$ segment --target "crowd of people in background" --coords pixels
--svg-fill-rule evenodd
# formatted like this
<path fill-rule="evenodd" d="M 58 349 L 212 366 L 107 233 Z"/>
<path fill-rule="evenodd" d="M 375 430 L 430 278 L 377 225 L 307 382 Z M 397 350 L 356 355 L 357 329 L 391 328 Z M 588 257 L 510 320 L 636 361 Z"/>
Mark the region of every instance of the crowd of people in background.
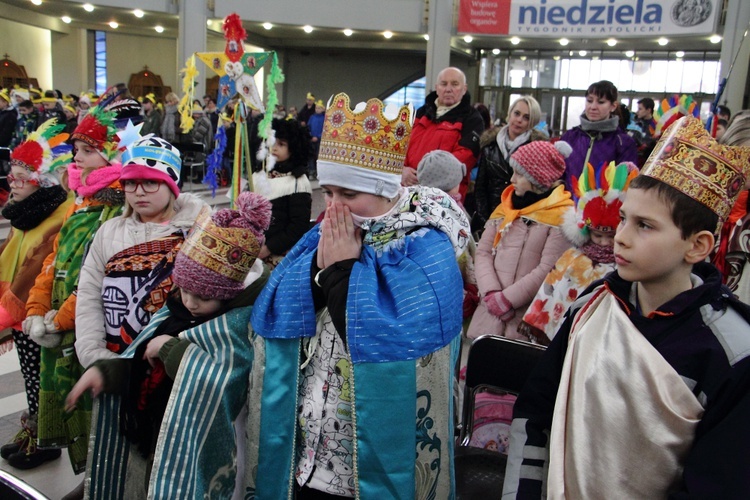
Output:
<path fill-rule="evenodd" d="M 504 493 L 517 499 L 564 495 L 597 499 L 620 487 L 624 497 L 696 496 L 729 498 L 748 491 L 750 433 L 744 423 L 750 415 L 750 302 L 749 257 L 750 114 L 721 107 L 714 138 L 699 120 L 687 115 L 661 130 L 652 98 L 641 98 L 633 111 L 621 104 L 616 85 L 604 79 L 588 86 L 579 125 L 551 138 L 539 101 L 527 94 L 514 99 L 504 114 L 492 117 L 487 105 L 472 102 L 463 71 L 449 66 L 438 74 L 434 88 L 418 106 L 393 109 L 376 99 L 354 109 L 342 92 L 326 103 L 308 92 L 301 107 L 276 105 L 267 139 L 258 137 L 262 113 L 230 101 L 221 110 L 210 94 L 190 104 L 191 130 L 183 131 L 178 94 L 132 96 L 122 83 L 102 95 L 0 89 L 0 146 L 9 149 L 0 174 L 0 208 L 13 229 L 0 250 L 0 331 L 8 328 L 20 358 L 29 409 L 18 435 L 0 450 L 12 466 L 25 470 L 58 458 L 65 446 L 76 474 L 86 470 L 90 497 L 198 497 L 211 490 L 224 499 L 250 493 L 260 498 L 329 498 L 405 496 L 449 498 L 453 495 L 454 378 L 462 381 L 472 340 L 489 334 L 549 348 L 517 402 L 513 420 L 497 423 L 478 446 L 508 454 Z M 232 179 L 237 112 L 247 112 L 244 142 L 251 152 L 253 193 L 242 192 L 233 208 L 213 212 L 201 198 L 180 191 L 184 182 L 204 182 L 206 159 L 222 135 L 227 137 L 218 182 L 226 187 Z M 313 181 L 317 181 L 327 204 L 323 214 L 312 213 Z M 615 469 L 634 470 L 647 479 L 624 486 Z M 649 438 L 634 451 L 627 435 L 631 431 Z M 594 405 L 603 418 L 585 419 L 586 404 Z M 332 134 L 335 113 L 349 128 Z M 92 423 L 93 398 L 99 398 L 100 409 Z M 736 452 L 732 460 L 721 460 L 722 449 Z M 82 498 L 84 483 L 66 498 Z M 597 370 L 583 370 L 594 356 Z"/>

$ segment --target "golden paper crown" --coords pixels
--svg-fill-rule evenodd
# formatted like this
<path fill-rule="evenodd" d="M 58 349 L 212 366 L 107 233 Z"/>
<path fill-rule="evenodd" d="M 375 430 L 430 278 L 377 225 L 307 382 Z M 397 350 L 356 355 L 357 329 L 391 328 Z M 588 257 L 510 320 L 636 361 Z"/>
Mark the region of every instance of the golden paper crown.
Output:
<path fill-rule="evenodd" d="M 401 175 L 412 126 L 412 106 L 403 105 L 394 119 L 388 119 L 383 112 L 385 107 L 384 103 L 377 98 L 369 99 L 362 110 L 351 111 L 349 97 L 344 93 L 339 93 L 330 100 L 326 111 L 319 156 L 319 160 L 361 167 L 383 173 Z"/>
<path fill-rule="evenodd" d="M 261 245 L 254 233 L 250 229 L 220 227 L 212 221 L 210 207 L 204 207 L 199 214 L 191 231 L 179 250 L 189 259 L 211 271 L 236 282 L 242 283 L 247 275 L 260 251 Z"/>
<path fill-rule="evenodd" d="M 750 161 L 750 147 L 731 147 L 720 144 L 710 136 L 699 119 L 687 115 L 675 122 L 661 138 L 641 170 L 641 174 L 657 179 L 676 189 L 704 205 L 717 214 L 722 221 L 726 219 L 739 193 L 743 189 L 748 172 L 748 165 Z"/>

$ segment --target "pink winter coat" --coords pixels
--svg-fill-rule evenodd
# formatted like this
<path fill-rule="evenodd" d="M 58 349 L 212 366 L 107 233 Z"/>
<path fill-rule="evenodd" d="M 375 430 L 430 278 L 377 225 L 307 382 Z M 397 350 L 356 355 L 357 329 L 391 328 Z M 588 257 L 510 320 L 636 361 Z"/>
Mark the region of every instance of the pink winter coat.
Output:
<path fill-rule="evenodd" d="M 480 301 L 467 332 L 468 338 L 476 338 L 481 335 L 490 334 L 525 340 L 525 337 L 517 333 L 517 328 L 525 312 L 544 280 L 559 258 L 572 245 L 564 237 L 559 228 L 533 222 L 523 218 L 513 221 L 498 245 L 494 256 L 492 247 L 497 229 L 502 219 L 491 219 L 487 222 L 476 252 L 475 267 L 478 289 L 482 298 L 489 292 L 501 290 L 515 309 L 515 317 L 506 323 L 490 313 L 484 303 Z"/>

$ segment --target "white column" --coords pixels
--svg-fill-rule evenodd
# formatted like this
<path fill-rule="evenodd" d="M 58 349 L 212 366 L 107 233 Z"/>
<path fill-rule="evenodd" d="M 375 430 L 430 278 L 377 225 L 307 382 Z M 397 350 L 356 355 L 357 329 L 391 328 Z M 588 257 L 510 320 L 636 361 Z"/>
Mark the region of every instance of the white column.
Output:
<path fill-rule="evenodd" d="M 205 0 L 179 0 L 179 22 L 177 46 L 177 72 L 184 68 L 187 58 L 195 52 L 205 52 L 207 41 L 207 27 L 208 13 Z M 206 68 L 200 68 L 199 87 L 196 90 L 196 95 L 205 93 Z M 173 89 L 178 95 L 182 93 L 181 85 L 181 79 L 178 79 L 178 89 Z M 201 65 L 200 61 L 196 61 L 196 66 Z"/>
<path fill-rule="evenodd" d="M 729 0 L 727 9 L 726 22 L 724 29 L 721 53 L 721 78 L 726 77 L 733 60 L 735 61 L 720 103 L 728 106 L 733 114 L 741 110 L 743 106 L 744 96 L 748 78 L 748 64 L 750 60 L 750 35 L 743 41 L 743 36 L 750 20 L 750 3 L 746 0 Z"/>
<path fill-rule="evenodd" d="M 428 93 L 434 89 L 439 72 L 450 65 L 451 37 L 453 28 L 452 24 L 453 18 L 453 2 L 450 0 L 430 0 L 429 5 L 428 22 L 427 31 L 429 38 L 427 45 L 426 58 L 426 92 Z"/>

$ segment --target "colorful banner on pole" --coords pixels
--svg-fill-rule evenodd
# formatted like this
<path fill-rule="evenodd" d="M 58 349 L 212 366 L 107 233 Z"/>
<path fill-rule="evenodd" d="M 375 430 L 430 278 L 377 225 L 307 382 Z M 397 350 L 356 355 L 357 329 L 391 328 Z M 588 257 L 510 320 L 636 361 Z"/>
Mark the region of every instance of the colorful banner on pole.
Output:
<path fill-rule="evenodd" d="M 462 34 L 512 35 L 535 37 L 568 37 L 593 38 L 658 36 L 673 35 L 697 35 L 714 33 L 721 8 L 721 0 L 492 0 L 461 0 L 457 31 Z"/>

